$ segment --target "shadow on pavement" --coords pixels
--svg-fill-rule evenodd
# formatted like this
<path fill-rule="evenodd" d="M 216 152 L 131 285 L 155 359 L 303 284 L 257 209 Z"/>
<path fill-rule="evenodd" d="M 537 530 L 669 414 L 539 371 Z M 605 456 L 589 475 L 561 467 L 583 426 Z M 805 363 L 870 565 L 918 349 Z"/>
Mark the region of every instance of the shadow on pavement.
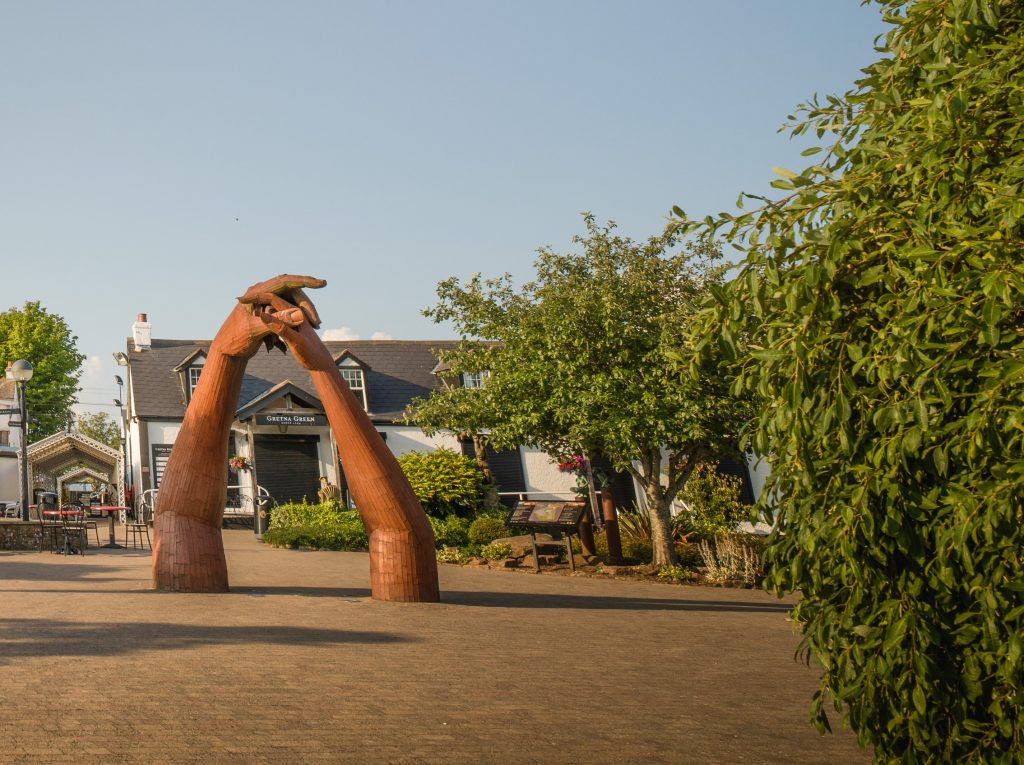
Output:
<path fill-rule="evenodd" d="M 87 580 L 93 582 L 137 580 L 138 575 L 125 577 L 113 575 L 119 573 L 118 569 L 111 567 L 109 563 L 96 565 L 79 558 L 80 562 L 73 563 L 60 561 L 60 565 L 49 565 L 43 561 L 28 562 L 5 560 L 0 566 L 0 576 L 7 580 L 42 581 L 55 582 L 73 580 Z"/>
<path fill-rule="evenodd" d="M 130 622 L 88 623 L 66 622 L 48 619 L 0 619 L 0 665 L 22 657 L 97 656 L 121 655 L 141 651 L 164 650 L 180 650 L 198 646 L 273 644 L 287 645 L 390 644 L 415 642 L 411 638 L 376 632 L 261 625 L 217 626 L 165 623 L 134 623 Z"/>
<path fill-rule="evenodd" d="M 538 609 L 626 610 L 633 611 L 691 611 L 753 613 L 759 612 L 784 614 L 792 608 L 791 604 L 782 603 L 718 600 L 673 599 L 609 596 L 591 596 L 514 592 L 458 591 L 444 590 L 441 594 L 441 604 L 476 607 Z M 370 589 L 355 588 L 268 586 L 232 588 L 231 593 L 254 595 L 296 595 L 309 597 L 358 598 L 370 598 Z"/>

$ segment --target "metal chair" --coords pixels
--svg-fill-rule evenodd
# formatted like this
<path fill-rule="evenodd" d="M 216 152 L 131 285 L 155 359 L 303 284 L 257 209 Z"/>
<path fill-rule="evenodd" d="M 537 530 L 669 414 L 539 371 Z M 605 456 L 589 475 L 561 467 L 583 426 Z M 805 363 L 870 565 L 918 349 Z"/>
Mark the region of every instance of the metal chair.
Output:
<path fill-rule="evenodd" d="M 48 521 L 45 514 L 58 511 L 55 494 L 42 494 L 36 506 L 36 512 L 40 527 L 40 544 L 39 553 L 48 547 L 51 552 L 56 552 L 58 537 L 63 528 L 59 518 L 55 515 Z"/>
<path fill-rule="evenodd" d="M 74 511 L 62 510 L 60 516 L 62 527 L 63 543 L 58 551 L 65 555 L 72 554 L 79 554 L 84 555 L 88 545 L 88 530 L 80 515 L 74 514 Z"/>
<path fill-rule="evenodd" d="M 101 544 L 98 532 L 98 525 L 97 521 L 91 519 L 87 514 L 87 507 L 83 506 L 78 503 L 71 503 L 64 507 L 80 511 L 79 519 L 82 525 L 93 531 L 96 541 L 96 545 L 98 548 Z"/>
<path fill-rule="evenodd" d="M 144 550 L 148 544 L 149 549 L 152 549 L 152 544 L 149 532 L 149 524 L 145 522 L 136 520 L 134 521 L 128 518 L 125 524 L 125 548 L 128 547 L 129 536 L 132 541 L 132 549 L 140 547 Z M 145 542 L 142 541 L 144 536 Z"/>

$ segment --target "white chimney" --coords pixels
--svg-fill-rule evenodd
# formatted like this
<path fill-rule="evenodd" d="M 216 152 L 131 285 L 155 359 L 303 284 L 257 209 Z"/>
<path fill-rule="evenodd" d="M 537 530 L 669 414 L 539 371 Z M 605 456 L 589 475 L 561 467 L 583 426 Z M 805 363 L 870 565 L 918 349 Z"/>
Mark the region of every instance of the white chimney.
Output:
<path fill-rule="evenodd" d="M 147 320 L 147 314 L 143 313 L 139 313 L 136 320 L 132 326 L 132 334 L 135 351 L 147 350 L 151 348 L 151 325 Z"/>

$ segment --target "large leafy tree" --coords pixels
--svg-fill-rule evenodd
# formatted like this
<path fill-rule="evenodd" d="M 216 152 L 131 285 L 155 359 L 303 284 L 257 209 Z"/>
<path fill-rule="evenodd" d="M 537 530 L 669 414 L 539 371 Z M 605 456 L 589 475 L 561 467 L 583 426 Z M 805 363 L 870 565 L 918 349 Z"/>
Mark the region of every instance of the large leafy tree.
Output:
<path fill-rule="evenodd" d="M 121 428 L 117 421 L 107 413 L 101 412 L 86 412 L 77 415 L 75 419 L 75 429 L 80 433 L 112 448 L 120 450 L 121 446 Z"/>
<path fill-rule="evenodd" d="M 671 230 L 640 242 L 614 234 L 614 224 L 598 225 L 590 214 L 585 216 L 586 234 L 574 238 L 581 251 L 568 255 L 540 249 L 533 281 L 516 290 L 508 276 L 484 281 L 478 274 L 465 283 L 453 278 L 438 285 L 439 304 L 426 313 L 437 321 L 451 321 L 466 340 L 498 342 L 467 344 L 449 359 L 454 369 L 491 371 L 485 389 L 491 440 L 497 447 L 531 443 L 554 455 L 603 452 L 618 468 L 628 470 L 643 488 L 654 536 L 654 564 L 663 566 L 676 562 L 670 527 L 670 505 L 698 463 L 737 451 L 740 431 L 752 416 L 749 400 L 730 396 L 729 383 L 710 362 L 700 375 L 682 380 L 674 368 L 680 349 L 678 329 L 693 315 L 706 297 L 708 285 L 722 280 L 717 250 L 705 241 L 683 244 Z"/>
<path fill-rule="evenodd" d="M 892 27 L 880 45 L 883 55 L 843 97 L 807 105 L 793 130 L 827 139 L 816 163 L 797 174 L 782 170 L 775 185 L 788 193 L 751 211 L 709 222 L 746 253 L 746 262 L 717 312 L 696 330 L 720 339 L 745 368 L 739 385 L 768 399 L 754 443 L 771 456 L 776 505 L 768 584 L 779 591 L 802 592 L 793 614 L 802 627 L 805 646 L 825 667 L 813 712 L 820 726 L 828 725 L 821 704 L 830 697 L 881 762 L 1019 762 L 1024 750 L 1024 565 L 1024 47 L 1024 5 L 1018 0 L 890 0 L 879 3 Z"/>
<path fill-rule="evenodd" d="M 25 387 L 27 403 L 32 422 L 29 435 L 30 441 L 36 441 L 64 428 L 71 418 L 71 407 L 75 403 L 81 364 L 85 357 L 79 353 L 76 344 L 77 339 L 61 316 L 50 313 L 37 301 L 27 301 L 22 308 L 12 308 L 0 314 L 0 368 L 5 368 L 8 362 L 23 358 L 32 363 L 34 368 L 33 377 Z"/>

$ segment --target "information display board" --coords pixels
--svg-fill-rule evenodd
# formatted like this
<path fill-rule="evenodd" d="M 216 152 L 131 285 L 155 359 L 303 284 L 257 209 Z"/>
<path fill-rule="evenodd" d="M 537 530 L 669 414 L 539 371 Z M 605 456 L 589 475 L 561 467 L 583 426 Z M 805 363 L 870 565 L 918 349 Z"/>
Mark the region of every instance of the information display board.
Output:
<path fill-rule="evenodd" d="M 507 526 L 529 527 L 550 530 L 562 530 L 571 531 L 576 529 L 586 508 L 585 502 L 565 501 L 523 501 L 517 502 L 515 507 L 511 510 L 506 521 Z"/>

